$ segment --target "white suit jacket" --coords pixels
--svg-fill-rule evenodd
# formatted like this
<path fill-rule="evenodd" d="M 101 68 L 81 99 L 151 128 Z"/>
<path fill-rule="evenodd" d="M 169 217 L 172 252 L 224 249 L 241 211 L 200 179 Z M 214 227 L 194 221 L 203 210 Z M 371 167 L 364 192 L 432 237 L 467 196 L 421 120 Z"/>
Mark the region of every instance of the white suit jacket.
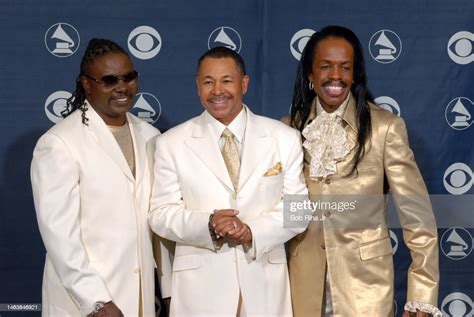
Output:
<path fill-rule="evenodd" d="M 147 223 L 147 216 L 151 186 L 150 164 L 147 153 L 147 141 L 160 133 L 157 129 L 130 114 L 126 114 L 133 141 L 137 177 L 133 176 L 118 144 L 106 125 L 90 105 L 85 115 L 89 118 L 88 127 L 81 122 L 81 111 L 76 111 L 45 133 L 39 140 L 34 151 L 31 172 L 32 187 L 39 228 L 47 251 L 43 282 L 43 316 L 56 316 L 60 317 L 84 315 L 91 312 L 95 302 L 113 300 L 126 316 L 137 316 L 140 275 L 141 281 L 144 316 L 154 316 L 154 265 L 150 235 Z"/>
<path fill-rule="evenodd" d="M 247 109 L 247 118 L 238 189 L 236 195 L 216 139 L 212 140 L 210 127 L 204 113 L 170 130 L 156 139 L 156 149 L 153 187 L 149 220 L 152 230 L 164 237 L 177 242 L 173 266 L 171 306 L 171 316 L 236 316 L 240 289 L 247 316 L 282 316 L 292 315 L 286 256 L 284 243 L 306 228 L 285 228 L 283 224 L 283 207 L 282 198 L 284 194 L 306 195 L 307 191 L 302 172 L 303 154 L 299 132 L 278 121 L 255 115 Z M 238 217 L 250 226 L 255 246 L 246 253 L 241 246 L 231 248 L 226 244 L 216 252 L 208 230 L 208 219 L 213 210 L 231 208 L 239 210 Z M 278 163 L 282 164 L 281 174 L 272 176 L 263 175 Z"/>

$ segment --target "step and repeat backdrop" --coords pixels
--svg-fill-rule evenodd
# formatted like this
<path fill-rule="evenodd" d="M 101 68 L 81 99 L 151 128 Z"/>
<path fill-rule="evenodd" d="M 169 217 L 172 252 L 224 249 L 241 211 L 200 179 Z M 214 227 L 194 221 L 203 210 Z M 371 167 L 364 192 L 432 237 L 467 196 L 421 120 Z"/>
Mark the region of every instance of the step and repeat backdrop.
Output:
<path fill-rule="evenodd" d="M 65 1 L 53 0 L 35 1 L 1 0 L 0 6 L 0 172 L 0 304 L 27 303 L 40 303 L 42 271 L 45 251 L 38 231 L 30 186 L 29 171 L 33 148 L 39 136 L 61 119 L 60 113 L 73 90 L 81 58 L 89 40 L 95 36 L 116 41 L 129 52 L 135 67 L 140 74 L 139 89 L 131 112 L 164 131 L 200 113 L 202 109 L 196 91 L 194 80 L 197 58 L 209 48 L 216 46 L 226 46 L 240 53 L 245 60 L 250 77 L 250 88 L 243 100 L 254 112 L 278 119 L 288 114 L 291 102 L 292 87 L 298 61 L 309 36 L 325 25 L 334 24 L 349 27 L 358 35 L 364 47 L 370 87 L 380 106 L 404 118 L 407 124 L 411 145 L 433 200 L 445 202 L 443 211 L 437 210 L 440 244 L 440 267 L 441 273 L 439 307 L 448 316 L 472 316 L 474 307 L 473 201 L 474 133 L 474 6 L 473 0 L 385 1 L 296 0 L 186 1 L 176 0 L 146 1 Z M 395 256 L 397 316 L 401 316 L 406 296 L 406 272 L 410 259 L 399 227 L 390 231 Z M 27 313 L 2 311 L 1 316 L 19 316 Z"/>

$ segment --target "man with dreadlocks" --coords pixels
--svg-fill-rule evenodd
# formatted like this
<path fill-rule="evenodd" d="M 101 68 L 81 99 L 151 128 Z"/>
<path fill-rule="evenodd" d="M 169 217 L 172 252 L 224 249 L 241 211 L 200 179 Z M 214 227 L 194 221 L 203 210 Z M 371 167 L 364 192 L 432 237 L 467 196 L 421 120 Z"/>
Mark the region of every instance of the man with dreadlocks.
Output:
<path fill-rule="evenodd" d="M 150 233 L 147 224 L 147 216 L 151 183 L 150 167 L 152 158 L 147 153 L 147 146 L 153 146 L 148 141 L 160 133 L 157 129 L 128 113 L 138 88 L 138 74 L 134 69 L 128 54 L 116 43 L 103 39 L 92 39 L 89 43 L 81 62 L 79 75 L 76 80 L 76 89 L 67 103 L 67 108 L 63 113 L 64 119 L 49 130 L 39 139 L 33 154 L 31 177 L 35 205 L 40 232 L 47 251 L 43 283 L 43 316 L 154 316 L 154 266 Z"/>
<path fill-rule="evenodd" d="M 304 172 L 311 200 L 315 203 L 321 201 L 355 203 L 353 210 L 318 210 L 307 230 L 293 239 L 289 246 L 289 264 L 294 316 L 393 316 L 394 280 L 391 243 L 387 226 L 387 208 L 384 196 L 390 190 L 395 199 L 405 242 L 411 253 L 412 261 L 408 273 L 407 301 L 403 317 L 413 313 L 418 317 L 432 315 L 441 316 L 437 303 L 439 277 L 437 231 L 426 187 L 409 146 L 404 120 L 376 106 L 368 88 L 362 47 L 356 35 L 346 27 L 328 26 L 313 35 L 309 40 L 300 59 L 294 88 L 291 118 L 291 125 L 300 130 L 304 139 L 305 159 Z"/>

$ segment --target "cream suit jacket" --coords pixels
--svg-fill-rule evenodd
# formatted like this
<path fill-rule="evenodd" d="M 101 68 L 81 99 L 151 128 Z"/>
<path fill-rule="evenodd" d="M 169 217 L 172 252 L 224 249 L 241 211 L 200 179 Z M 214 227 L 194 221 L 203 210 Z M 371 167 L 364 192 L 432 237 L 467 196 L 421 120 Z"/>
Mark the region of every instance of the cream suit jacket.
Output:
<path fill-rule="evenodd" d="M 147 225 L 147 216 L 151 186 L 150 163 L 147 154 L 147 141 L 160 133 L 157 129 L 130 114 L 126 114 L 134 145 L 136 177 L 134 177 L 115 138 L 99 115 L 89 106 L 86 114 L 89 119 L 87 127 L 81 121 L 81 111 L 76 111 L 53 127 L 40 138 L 35 148 L 31 168 L 31 177 L 34 200 L 40 232 L 47 252 L 43 281 L 43 316 L 55 316 L 60 317 L 85 315 L 92 311 L 95 302 L 112 300 L 126 316 L 137 316 L 141 275 L 143 316 L 154 316 L 154 265 L 151 241 L 151 232 Z"/>
<path fill-rule="evenodd" d="M 393 316 L 394 284 L 392 249 L 387 226 L 386 204 L 383 195 L 387 188 L 398 198 L 398 215 L 403 226 L 404 240 L 410 251 L 412 260 L 408 273 L 408 286 L 407 301 L 420 301 L 436 306 L 438 293 L 438 250 L 436 225 L 426 189 L 408 142 L 406 127 L 402 119 L 374 105 L 370 105 L 372 128 L 372 134 L 365 156 L 358 166 L 358 175 L 344 176 L 349 173 L 355 147 L 345 160 L 337 163 L 337 174 L 329 176 L 326 181 L 315 181 L 309 178 L 309 154 L 305 153 L 305 175 L 311 199 L 316 200 L 329 195 L 351 195 L 359 200 L 355 210 L 349 213 L 327 213 L 325 221 L 312 221 L 306 231 L 293 239 L 289 247 L 289 263 L 293 305 L 295 316 L 321 316 L 324 297 L 324 285 L 327 267 L 331 288 L 333 311 L 336 316 Z M 343 117 L 343 125 L 348 135 L 348 141 L 355 145 L 358 130 L 355 114 L 355 99 L 351 96 Z M 315 118 L 315 101 L 308 121 Z"/>
<path fill-rule="evenodd" d="M 149 222 L 153 231 L 166 238 L 177 242 L 175 252 L 171 290 L 171 316 L 236 316 L 240 289 L 247 316 L 292 316 L 286 256 L 284 243 L 306 228 L 284 228 L 282 195 L 306 195 L 307 191 L 302 173 L 303 155 L 299 133 L 281 122 L 255 115 L 246 107 L 247 118 L 238 189 L 236 195 L 216 140 L 211 139 L 211 128 L 204 113 L 170 130 L 157 138 L 153 189 Z M 238 217 L 250 226 L 253 236 L 254 247 L 246 253 L 241 246 L 231 247 L 226 243 L 220 250 L 215 250 L 208 228 L 209 217 L 213 210 L 232 208 L 240 212 Z M 280 174 L 272 176 L 263 175 L 278 163 L 283 166 Z"/>

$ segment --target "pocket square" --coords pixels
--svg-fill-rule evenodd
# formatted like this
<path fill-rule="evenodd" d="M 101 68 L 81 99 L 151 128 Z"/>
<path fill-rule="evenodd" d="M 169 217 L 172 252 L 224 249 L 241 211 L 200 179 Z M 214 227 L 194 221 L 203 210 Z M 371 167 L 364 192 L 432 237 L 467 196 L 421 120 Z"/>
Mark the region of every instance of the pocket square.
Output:
<path fill-rule="evenodd" d="M 264 176 L 274 176 L 279 175 L 282 171 L 282 166 L 281 162 L 279 162 L 265 172 Z"/>

